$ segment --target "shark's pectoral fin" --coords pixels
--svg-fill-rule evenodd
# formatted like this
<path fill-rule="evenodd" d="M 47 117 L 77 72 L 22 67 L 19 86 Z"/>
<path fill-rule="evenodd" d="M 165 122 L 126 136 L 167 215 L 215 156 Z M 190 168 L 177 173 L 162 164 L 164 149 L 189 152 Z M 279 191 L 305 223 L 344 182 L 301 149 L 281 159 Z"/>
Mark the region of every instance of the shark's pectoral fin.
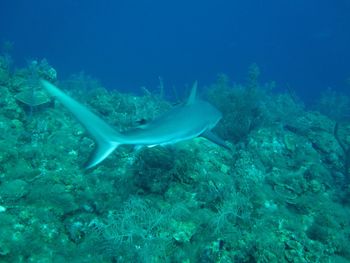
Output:
<path fill-rule="evenodd" d="M 231 148 L 227 145 L 225 141 L 211 131 L 209 130 L 207 130 L 201 134 L 201 137 L 203 137 L 211 141 L 216 144 L 225 148 L 229 150 L 231 150 Z"/>

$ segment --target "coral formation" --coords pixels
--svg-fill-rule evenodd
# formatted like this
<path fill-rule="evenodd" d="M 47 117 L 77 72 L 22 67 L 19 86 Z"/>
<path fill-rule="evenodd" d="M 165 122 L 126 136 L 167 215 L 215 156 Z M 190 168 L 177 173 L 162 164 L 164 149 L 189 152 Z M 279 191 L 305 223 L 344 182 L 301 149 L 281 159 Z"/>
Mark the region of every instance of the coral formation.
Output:
<path fill-rule="evenodd" d="M 232 262 L 346 262 L 350 260 L 350 205 L 349 201 L 350 189 L 346 180 L 348 169 L 344 148 L 350 143 L 348 134 L 349 124 L 344 118 L 335 133 L 334 126 L 340 120 L 317 111 L 307 111 L 304 106 L 288 93 L 277 94 L 271 91 L 273 84 L 259 84 L 260 69 L 255 64 L 250 67 L 246 84 L 232 84 L 226 75 L 220 75 L 217 82 L 208 87 L 207 98 L 223 112 L 223 118 L 216 131 L 232 146 L 232 153 L 200 137 L 166 148 L 159 147 L 135 151 L 127 147 L 120 148 L 102 164 L 92 170 L 84 171 L 80 167 L 93 147 L 93 142 L 83 129 L 60 104 L 52 103 L 35 111 L 29 120 L 25 110 L 16 99 L 16 94 L 24 90 L 32 76 L 30 67 L 11 72 L 8 58 L 1 56 L 0 61 L 0 86 L 2 93 L 0 100 L 0 262 Z M 139 120 L 151 120 L 172 106 L 161 97 L 148 92 L 141 96 L 106 90 L 99 82 L 81 73 L 57 84 L 87 104 L 110 123 L 122 130 L 137 126 Z M 44 60 L 36 64 L 36 75 L 57 82 L 56 71 Z M 320 107 L 328 105 L 323 99 Z"/>

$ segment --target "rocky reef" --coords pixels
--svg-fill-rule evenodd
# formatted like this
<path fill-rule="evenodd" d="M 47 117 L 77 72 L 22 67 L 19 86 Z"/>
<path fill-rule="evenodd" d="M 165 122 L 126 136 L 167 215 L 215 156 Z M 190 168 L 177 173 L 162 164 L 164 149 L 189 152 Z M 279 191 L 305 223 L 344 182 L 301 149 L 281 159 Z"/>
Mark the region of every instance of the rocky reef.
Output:
<path fill-rule="evenodd" d="M 327 115 L 325 97 L 317 110 L 307 109 L 292 93 L 273 93 L 274 83 L 259 84 L 259 68 L 255 64 L 249 69 L 247 83 L 233 84 L 226 75 L 221 74 L 216 82 L 206 87 L 204 97 L 222 111 L 223 119 L 214 130 L 232 146 L 231 152 L 201 138 L 180 143 L 168 148 L 158 147 L 135 151 L 128 147 L 122 147 L 94 169 L 85 171 L 81 167 L 95 145 L 80 124 L 61 105 L 50 98 L 39 104 L 27 104 L 28 100 L 18 100 L 18 94 L 29 89 L 34 89 L 44 96 L 37 81 L 41 77 L 55 82 L 73 97 L 78 98 L 108 122 L 123 131 L 136 126 L 139 120 L 151 120 L 173 106 L 160 95 L 147 92 L 140 96 L 108 90 L 97 81 L 83 74 L 73 75 L 70 79 L 58 81 L 56 71 L 45 60 L 33 62 L 25 68 L 11 71 L 7 57 L 0 57 L 0 217 L 0 262 L 350 262 L 350 197 L 349 176 L 350 122 L 333 114 L 344 112 L 348 100 L 342 99 L 341 109 L 332 108 L 332 114 Z"/>

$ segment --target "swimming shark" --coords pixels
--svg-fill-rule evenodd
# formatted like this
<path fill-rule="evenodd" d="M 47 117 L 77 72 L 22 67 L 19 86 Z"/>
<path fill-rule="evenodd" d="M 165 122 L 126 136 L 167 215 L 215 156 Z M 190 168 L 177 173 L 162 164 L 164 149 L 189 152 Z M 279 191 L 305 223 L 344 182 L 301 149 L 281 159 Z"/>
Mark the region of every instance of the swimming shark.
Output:
<path fill-rule="evenodd" d="M 175 107 L 152 121 L 141 126 L 130 130 L 124 133 L 121 133 L 115 130 L 99 117 L 93 113 L 86 107 L 63 92 L 53 84 L 45 80 L 41 80 L 41 84 L 46 90 L 66 107 L 80 122 L 84 126 L 96 143 L 95 149 L 85 166 L 86 169 L 92 168 L 101 162 L 106 158 L 120 145 L 133 145 L 138 148 L 144 146 L 149 147 L 170 145 L 179 142 L 199 137 L 203 137 L 225 148 L 230 149 L 223 140 L 210 131 L 215 127 L 222 117 L 222 113 L 209 103 L 196 97 L 197 86 L 197 82 L 194 83 L 189 97 L 186 103 Z"/>

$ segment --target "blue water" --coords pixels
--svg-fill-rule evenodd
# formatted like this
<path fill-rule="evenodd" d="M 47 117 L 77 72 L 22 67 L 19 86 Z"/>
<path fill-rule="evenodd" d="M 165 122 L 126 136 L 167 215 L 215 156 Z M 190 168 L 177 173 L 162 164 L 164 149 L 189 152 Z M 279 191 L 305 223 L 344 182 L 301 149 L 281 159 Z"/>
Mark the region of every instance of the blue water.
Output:
<path fill-rule="evenodd" d="M 23 66 L 29 58 L 47 58 L 50 64 L 57 69 L 60 78 L 65 78 L 74 73 L 82 71 L 97 78 L 108 88 L 122 90 L 139 90 L 140 85 L 152 89 L 158 85 L 158 75 L 163 78 L 166 86 L 180 89 L 197 78 L 202 85 L 210 84 L 220 72 L 226 73 L 235 81 L 240 82 L 245 79 L 248 66 L 254 61 L 261 67 L 263 81 L 275 80 L 279 89 L 291 88 L 306 101 L 312 101 L 323 90 L 329 87 L 341 91 L 346 91 L 346 81 L 350 76 L 350 2 L 346 0 L 299 0 L 289 1 L 285 0 L 255 1 L 239 0 L 164 1 L 158 0 L 148 1 L 142 0 L 106 1 L 88 0 L 80 1 L 14 0 L 0 2 L 0 41 L 9 41 L 13 43 L 12 57 L 18 66 Z"/>
<path fill-rule="evenodd" d="M 199 1 L 131 0 L 1 0 L 0 8 L 0 262 L 214 262 L 350 262 L 350 0 L 203 0 Z M 97 152 L 101 159 L 108 155 L 107 148 L 128 142 L 135 142 L 133 133 L 143 134 L 138 141 L 145 142 L 152 140 L 161 144 L 175 143 L 170 147 L 134 148 L 122 145 L 95 167 L 85 170 L 80 167 L 94 152 L 94 138 L 101 142 Z M 181 111 L 180 100 L 165 102 L 177 93 L 182 101 L 195 79 L 199 81 L 199 90 L 208 102 L 209 114 L 197 114 L 199 104 L 191 99 L 180 119 L 172 119 L 173 113 Z M 157 88 L 160 76 L 164 82 L 166 96 L 137 96 L 116 92 L 106 92 L 104 88 L 139 93 Z M 73 99 L 66 97 L 49 84 L 39 85 L 39 78 L 47 79 Z M 263 82 L 275 81 L 277 94 L 265 89 Z M 218 73 L 225 73 L 243 88 L 236 88 L 223 74 L 215 83 Z M 219 115 L 212 106 L 222 112 L 222 120 L 209 132 Z M 181 143 L 174 142 L 198 135 L 198 131 L 203 131 L 198 138 Z M 328 87 L 337 91 L 321 95 Z M 43 88 L 58 97 L 58 101 L 47 94 Z M 95 79 L 101 81 L 103 87 L 98 90 Z M 305 107 L 294 93 L 310 106 Z M 74 99 L 86 106 L 89 110 L 77 104 Z M 169 109 L 174 110 L 156 120 Z M 205 85 L 212 85 L 203 93 Z"/>

